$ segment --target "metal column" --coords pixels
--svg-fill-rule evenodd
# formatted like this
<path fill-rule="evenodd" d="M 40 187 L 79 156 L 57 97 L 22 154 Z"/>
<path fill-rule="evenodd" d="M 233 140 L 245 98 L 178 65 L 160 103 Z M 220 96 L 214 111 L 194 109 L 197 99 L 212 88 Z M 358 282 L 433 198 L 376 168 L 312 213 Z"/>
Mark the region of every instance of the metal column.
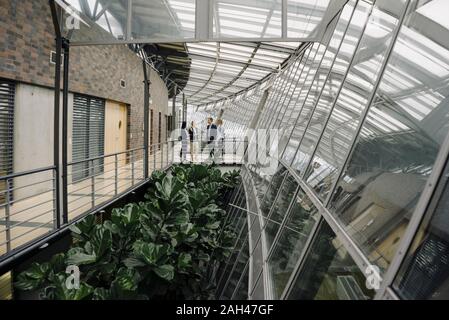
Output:
<path fill-rule="evenodd" d="M 142 64 L 143 62 L 144 84 L 144 178 L 148 180 L 149 174 L 149 113 L 150 87 L 150 83 L 148 75 L 147 66 L 146 62 L 143 59 Z"/>
<path fill-rule="evenodd" d="M 176 103 L 177 89 L 177 85 L 174 85 L 173 90 L 174 90 L 172 100 L 172 111 L 171 128 L 173 132 L 176 128 Z"/>
<path fill-rule="evenodd" d="M 69 65 L 70 45 L 69 40 L 63 38 L 62 41 L 64 55 L 63 76 L 63 95 L 62 126 L 62 220 L 63 224 L 68 223 L 68 159 L 68 105 L 69 83 Z"/>
<path fill-rule="evenodd" d="M 61 87 L 60 83 L 61 77 L 61 65 L 62 43 L 62 37 L 55 1 L 53 0 L 49 0 L 52 18 L 56 37 L 55 40 L 56 53 L 55 62 L 55 71 L 54 94 L 54 141 L 54 150 L 55 182 L 55 199 L 56 221 L 56 226 L 58 229 L 61 225 L 61 197 L 60 193 L 61 189 L 61 183 L 60 176 L 61 172 L 60 159 L 60 136 L 59 138 L 60 130 L 60 93 Z"/>

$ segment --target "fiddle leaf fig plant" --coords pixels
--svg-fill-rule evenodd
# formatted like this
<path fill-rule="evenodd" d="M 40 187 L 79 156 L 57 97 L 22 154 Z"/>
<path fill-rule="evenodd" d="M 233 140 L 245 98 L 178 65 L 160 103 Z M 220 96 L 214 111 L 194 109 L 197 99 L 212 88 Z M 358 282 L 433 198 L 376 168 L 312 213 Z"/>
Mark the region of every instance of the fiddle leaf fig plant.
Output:
<path fill-rule="evenodd" d="M 211 296 L 207 269 L 211 264 L 224 261 L 230 254 L 235 236 L 226 223 L 226 212 L 222 208 L 227 202 L 231 193 L 239 181 L 238 171 L 223 174 L 215 166 L 195 165 L 176 165 L 168 172 L 154 172 L 144 201 L 137 203 L 130 203 L 121 208 L 113 209 L 109 220 L 98 225 L 92 215 L 70 227 L 72 234 L 72 246 L 67 252 L 56 255 L 48 262 L 32 264 L 29 269 L 17 275 L 15 287 L 20 290 L 27 291 L 38 290 L 42 299 L 67 300 L 150 299 L 199 299 Z M 74 267 L 79 270 L 79 281 L 75 288 L 67 287 L 68 269 Z"/>

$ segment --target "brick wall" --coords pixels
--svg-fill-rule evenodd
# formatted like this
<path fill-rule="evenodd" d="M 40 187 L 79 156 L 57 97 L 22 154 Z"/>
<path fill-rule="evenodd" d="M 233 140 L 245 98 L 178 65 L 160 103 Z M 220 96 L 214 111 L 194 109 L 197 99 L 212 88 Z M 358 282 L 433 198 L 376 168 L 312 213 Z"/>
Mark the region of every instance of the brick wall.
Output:
<path fill-rule="evenodd" d="M 53 25 L 48 0 L 0 0 L 0 77 L 41 86 L 54 87 L 54 64 L 50 63 L 50 52 L 55 50 Z M 72 46 L 70 52 L 70 77 L 69 88 L 71 92 L 86 94 L 125 103 L 130 105 L 130 148 L 143 146 L 143 73 L 141 60 L 125 45 L 115 45 L 113 46 L 88 46 L 80 47 Z M 162 118 L 168 111 L 168 93 L 164 83 L 155 71 L 150 72 L 152 103 L 151 107 L 157 116 L 162 111 Z M 90 32 L 106 32 L 99 28 L 90 28 Z M 126 81 L 126 88 L 121 88 L 120 83 L 122 79 Z M 162 124 L 163 139 L 165 139 L 165 120 Z M 156 138 L 159 127 L 152 128 Z"/>

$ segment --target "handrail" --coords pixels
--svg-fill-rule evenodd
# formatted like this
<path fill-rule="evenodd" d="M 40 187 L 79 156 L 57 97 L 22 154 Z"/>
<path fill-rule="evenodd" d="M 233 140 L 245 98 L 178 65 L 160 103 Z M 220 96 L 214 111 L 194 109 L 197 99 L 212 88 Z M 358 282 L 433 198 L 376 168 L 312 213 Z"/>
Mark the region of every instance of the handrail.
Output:
<path fill-rule="evenodd" d="M 56 168 L 56 166 L 47 166 L 49 167 L 45 167 L 21 172 L 15 173 L 0 177 L 0 180 L 6 180 L 15 178 L 27 175 L 29 175 L 44 172 L 57 169 Z"/>
<path fill-rule="evenodd" d="M 70 166 L 86 162 L 102 159 L 115 156 L 133 152 L 141 150 L 144 150 L 144 147 L 139 147 L 141 148 L 136 148 L 120 152 L 111 154 L 98 156 L 86 159 L 69 162 L 67 165 Z"/>

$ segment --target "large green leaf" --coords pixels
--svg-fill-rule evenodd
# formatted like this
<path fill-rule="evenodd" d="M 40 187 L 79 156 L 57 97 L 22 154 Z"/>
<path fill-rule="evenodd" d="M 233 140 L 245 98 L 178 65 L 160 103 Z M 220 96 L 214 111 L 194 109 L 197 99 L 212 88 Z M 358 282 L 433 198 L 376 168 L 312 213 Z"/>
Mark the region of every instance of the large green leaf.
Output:
<path fill-rule="evenodd" d="M 112 243 L 112 236 L 111 231 L 107 229 L 102 226 L 97 226 L 94 231 L 90 241 L 92 245 L 93 251 L 97 257 L 101 258 L 104 255 L 108 252 L 111 247 Z"/>
<path fill-rule="evenodd" d="M 154 271 L 158 276 L 168 281 L 170 281 L 174 279 L 174 267 L 171 265 L 163 265 L 155 268 Z"/>
<path fill-rule="evenodd" d="M 178 258 L 178 268 L 183 269 L 189 268 L 190 267 L 192 262 L 192 258 L 191 254 L 182 252 L 184 253 L 181 253 Z"/>
<path fill-rule="evenodd" d="M 75 241 L 88 241 L 92 231 L 93 231 L 96 225 L 95 218 L 95 216 L 91 215 L 90 215 L 75 224 L 70 226 L 69 228 L 72 232 L 72 236 L 74 237 Z"/>
<path fill-rule="evenodd" d="M 96 262 L 98 257 L 94 254 L 87 254 L 83 252 L 76 252 L 78 253 L 71 254 L 67 259 L 67 264 L 72 265 L 78 266 L 91 264 Z"/>
<path fill-rule="evenodd" d="M 146 243 L 139 241 L 134 244 L 134 251 L 137 257 L 144 261 L 146 263 L 150 265 L 157 265 L 166 261 L 171 253 L 171 246 L 167 244 L 162 244 Z"/>
<path fill-rule="evenodd" d="M 73 288 L 69 289 L 66 284 L 66 274 L 61 274 L 54 278 L 52 286 L 47 287 L 44 291 L 43 297 L 47 299 L 58 300 L 83 300 L 91 297 L 94 292 L 94 288 L 90 285 L 86 283 L 81 281 L 78 288 Z"/>
<path fill-rule="evenodd" d="M 168 225 L 183 225 L 187 223 L 189 223 L 190 219 L 188 211 L 184 209 L 179 209 L 181 210 L 174 211 L 165 222 Z"/>
<path fill-rule="evenodd" d="M 48 276 L 51 271 L 50 265 L 47 263 L 39 264 L 34 262 L 29 269 L 19 274 L 17 278 L 17 282 L 14 284 L 16 288 L 26 291 L 31 290 L 35 290 L 44 284 Z"/>
<path fill-rule="evenodd" d="M 114 282 L 118 288 L 119 288 L 123 291 L 133 291 L 137 290 L 140 278 L 140 277 L 136 270 L 134 269 L 124 268 L 120 268 L 118 272 L 117 273 L 116 278 Z"/>

